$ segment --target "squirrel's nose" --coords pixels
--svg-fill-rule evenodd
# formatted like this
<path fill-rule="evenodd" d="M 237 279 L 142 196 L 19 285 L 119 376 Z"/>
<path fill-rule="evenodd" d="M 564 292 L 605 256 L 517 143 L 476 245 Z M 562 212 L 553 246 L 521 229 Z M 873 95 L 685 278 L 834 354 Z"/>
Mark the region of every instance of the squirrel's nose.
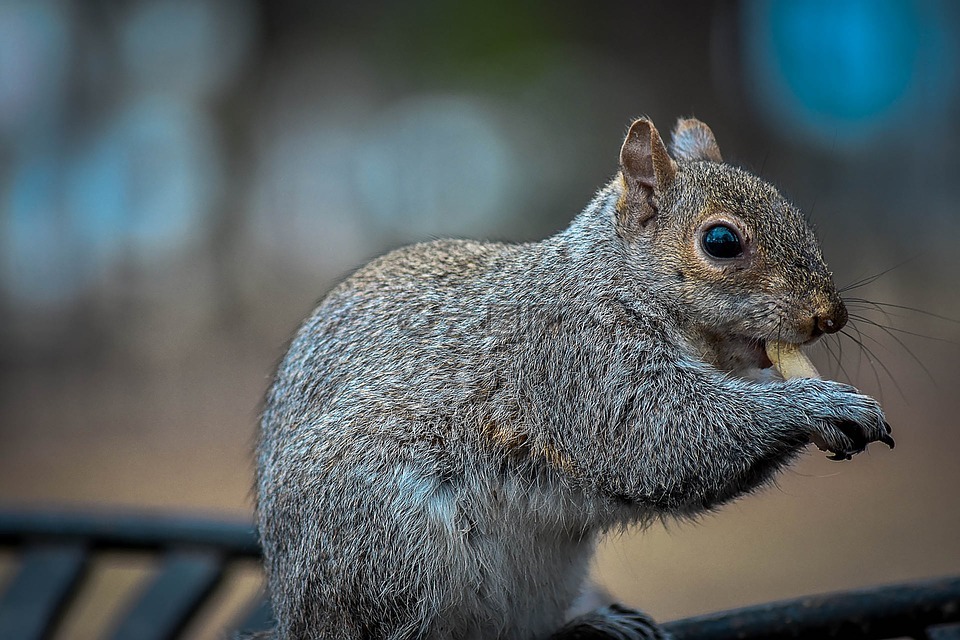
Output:
<path fill-rule="evenodd" d="M 848 313 L 842 301 L 836 300 L 834 303 L 820 310 L 814 318 L 814 327 L 813 332 L 815 337 L 825 333 L 831 334 L 839 331 L 846 325 L 848 318 Z"/>

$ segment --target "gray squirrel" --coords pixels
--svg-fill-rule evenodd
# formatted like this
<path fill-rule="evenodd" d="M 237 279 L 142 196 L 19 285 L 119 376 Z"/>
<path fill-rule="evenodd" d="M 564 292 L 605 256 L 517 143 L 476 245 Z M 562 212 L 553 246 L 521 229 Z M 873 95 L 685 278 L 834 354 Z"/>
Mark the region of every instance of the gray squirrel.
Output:
<path fill-rule="evenodd" d="M 633 121 L 620 152 L 620 170 L 565 230 L 541 242 L 518 244 L 441 240 L 401 248 L 370 262 L 333 289 L 296 333 L 266 399 L 258 448 L 257 512 L 278 639 L 666 638 L 647 615 L 614 605 L 570 617 L 587 586 L 588 565 L 600 535 L 612 528 L 703 513 L 765 484 L 811 442 L 845 460 L 875 441 L 894 444 L 878 402 L 839 382 L 776 375 L 769 345 L 801 346 L 842 328 L 848 318 L 816 239 L 800 212 L 765 181 L 723 162 L 711 129 L 696 119 L 679 120 L 668 150 L 650 119 Z"/>

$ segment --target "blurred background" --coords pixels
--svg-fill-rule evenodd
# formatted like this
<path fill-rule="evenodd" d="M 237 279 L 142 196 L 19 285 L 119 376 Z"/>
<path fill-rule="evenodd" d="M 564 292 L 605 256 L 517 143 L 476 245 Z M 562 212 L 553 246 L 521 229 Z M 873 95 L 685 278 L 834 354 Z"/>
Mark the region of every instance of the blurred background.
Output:
<path fill-rule="evenodd" d="M 825 375 L 852 383 L 883 400 L 899 446 L 892 453 L 879 446 L 843 465 L 813 450 L 773 487 L 701 520 L 612 537 L 600 552 L 594 573 L 618 598 L 663 620 L 782 597 L 960 572 L 960 434 L 958 428 L 960 219 L 960 6 L 947 0 L 833 0 L 607 3 L 410 0 L 406 2 L 0 0 L 0 506 L 155 511 L 250 519 L 253 446 L 260 400 L 292 331 L 331 286 L 366 260 L 400 244 L 441 236 L 521 241 L 539 239 L 564 227 L 613 174 L 622 137 L 632 117 L 649 114 L 665 136 L 677 117 L 696 115 L 712 127 L 727 160 L 764 175 L 806 212 L 815 225 L 839 285 L 861 301 L 846 336 L 814 354 Z"/>

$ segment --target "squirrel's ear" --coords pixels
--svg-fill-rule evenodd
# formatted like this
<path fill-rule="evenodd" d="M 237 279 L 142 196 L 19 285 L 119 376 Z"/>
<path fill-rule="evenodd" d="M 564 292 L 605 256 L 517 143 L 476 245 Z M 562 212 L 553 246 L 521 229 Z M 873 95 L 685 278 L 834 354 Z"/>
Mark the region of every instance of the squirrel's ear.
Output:
<path fill-rule="evenodd" d="M 647 118 L 641 118 L 632 123 L 620 152 L 620 164 L 625 183 L 624 204 L 635 210 L 639 216 L 636 221 L 644 224 L 658 212 L 657 196 L 673 182 L 676 172 L 676 164 L 670 157 L 664 144 L 652 121 Z"/>
<path fill-rule="evenodd" d="M 672 132 L 671 151 L 674 157 L 680 160 L 693 161 L 702 161 L 722 162 L 721 154 L 712 131 L 705 123 L 693 118 L 686 119 L 680 118 Z"/>

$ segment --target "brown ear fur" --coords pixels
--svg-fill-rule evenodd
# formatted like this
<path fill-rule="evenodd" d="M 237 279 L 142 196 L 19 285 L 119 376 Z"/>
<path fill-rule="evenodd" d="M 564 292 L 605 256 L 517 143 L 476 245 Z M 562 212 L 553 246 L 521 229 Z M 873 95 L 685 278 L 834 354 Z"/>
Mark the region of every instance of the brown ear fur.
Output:
<path fill-rule="evenodd" d="M 676 173 L 676 164 L 670 157 L 664 144 L 652 121 L 647 118 L 641 118 L 632 123 L 620 152 L 620 162 L 624 186 L 624 194 L 620 204 L 621 215 L 631 218 L 629 222 L 643 226 L 653 218 L 659 209 L 657 196 L 672 183 Z"/>
<path fill-rule="evenodd" d="M 722 162 L 721 154 L 712 131 L 705 123 L 693 118 L 686 119 L 680 118 L 677 123 L 672 133 L 671 146 L 672 155 L 679 160 L 692 161 L 703 161 Z"/>

